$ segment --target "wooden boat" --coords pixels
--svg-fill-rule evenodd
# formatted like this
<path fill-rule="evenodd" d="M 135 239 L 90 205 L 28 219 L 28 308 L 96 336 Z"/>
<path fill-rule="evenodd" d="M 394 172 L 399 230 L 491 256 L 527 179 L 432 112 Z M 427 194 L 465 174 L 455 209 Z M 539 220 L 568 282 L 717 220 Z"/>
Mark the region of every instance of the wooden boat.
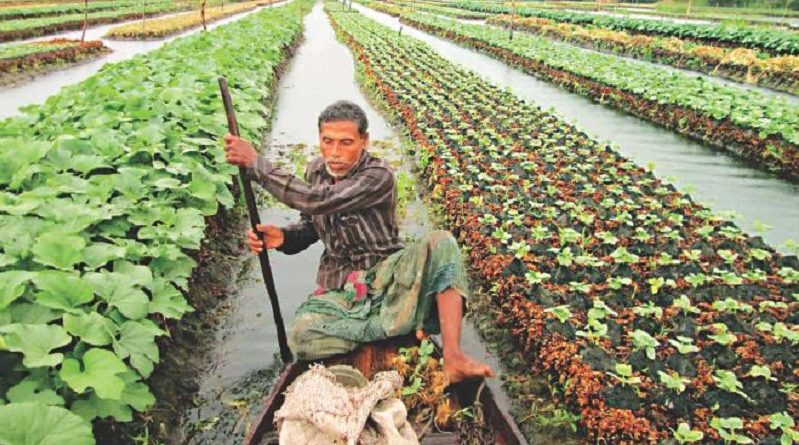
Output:
<path fill-rule="evenodd" d="M 449 390 L 461 407 L 473 406 L 482 410 L 483 425 L 479 425 L 493 440 L 489 439 L 484 443 L 502 445 L 526 445 L 525 441 L 512 419 L 508 418 L 499 408 L 490 389 L 479 381 L 470 381 L 452 385 Z M 283 404 L 285 392 L 289 385 L 310 366 L 312 362 L 295 362 L 289 364 L 281 374 L 270 392 L 264 399 L 264 408 L 260 416 L 250 429 L 244 443 L 246 445 L 267 445 L 276 444 L 276 432 L 274 426 L 274 414 Z M 321 361 L 326 366 L 345 364 L 357 369 L 369 380 L 377 372 L 393 369 L 389 359 L 401 348 L 418 345 L 418 341 L 412 336 L 389 339 L 381 342 L 364 345 L 354 352 L 334 357 Z M 458 431 L 440 432 L 425 434 L 420 441 L 422 445 L 454 445 L 460 443 Z"/>

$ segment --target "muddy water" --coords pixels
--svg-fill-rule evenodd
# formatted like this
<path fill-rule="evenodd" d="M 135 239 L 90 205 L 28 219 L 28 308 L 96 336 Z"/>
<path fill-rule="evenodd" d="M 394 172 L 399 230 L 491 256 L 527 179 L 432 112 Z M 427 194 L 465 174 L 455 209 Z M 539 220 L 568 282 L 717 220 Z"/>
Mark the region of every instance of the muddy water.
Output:
<path fill-rule="evenodd" d="M 217 334 L 216 346 L 209 358 L 207 372 L 202 381 L 197 407 L 188 411 L 186 416 L 188 443 L 197 444 L 205 443 L 232 444 L 239 443 L 248 425 L 260 411 L 260 399 L 268 389 L 270 381 L 277 371 L 277 343 L 272 312 L 267 298 L 258 262 L 248 257 L 238 281 L 238 291 L 229 298 L 229 316 Z M 263 144 L 266 156 L 290 169 L 296 169 L 317 153 L 318 136 L 316 118 L 322 109 L 336 100 L 348 99 L 364 107 L 369 120 L 372 152 L 394 165 L 400 176 L 410 177 L 410 162 L 402 156 L 397 136 L 385 120 L 367 101 L 354 80 L 354 64 L 349 50 L 337 41 L 322 7 L 319 3 L 306 18 L 304 40 L 281 79 L 272 131 Z M 298 254 L 289 256 L 271 251 L 270 257 L 284 320 L 290 326 L 296 309 L 314 289 L 316 270 L 323 247 L 318 243 Z M 415 237 L 430 231 L 433 225 L 425 205 L 414 192 L 399 211 L 403 216 L 401 228 L 404 237 Z M 267 198 L 262 205 L 262 222 L 282 226 L 298 220 L 298 212 L 278 206 Z M 464 332 L 463 345 L 466 350 L 498 368 L 498 364 L 485 349 L 474 331 L 468 329 Z M 498 381 L 490 383 L 498 393 Z"/>
<path fill-rule="evenodd" d="M 102 67 L 109 63 L 117 63 L 131 58 L 137 55 L 157 49 L 179 37 L 190 35 L 198 32 L 203 28 L 196 28 L 164 39 L 143 41 L 119 41 L 102 38 L 109 29 L 129 22 L 121 22 L 108 25 L 97 26 L 87 29 L 87 40 L 101 40 L 113 51 L 103 56 L 65 69 L 45 74 L 34 79 L 16 86 L 5 88 L 0 88 L 0 120 L 17 114 L 19 107 L 35 104 L 41 104 L 50 96 L 57 93 L 62 87 L 82 81 L 99 71 Z M 213 29 L 268 7 L 268 5 L 251 11 L 231 16 L 208 25 L 208 29 Z M 81 31 L 72 31 L 52 36 L 48 36 L 43 39 L 62 38 L 80 39 Z"/>
<path fill-rule="evenodd" d="M 595 103 L 584 97 L 567 92 L 490 57 L 399 23 L 398 19 L 355 4 L 354 8 L 394 29 L 403 28 L 402 34 L 421 39 L 429 44 L 441 55 L 451 61 L 473 70 L 495 84 L 509 88 L 516 94 L 545 108 L 550 108 L 596 139 L 610 142 L 622 153 L 641 165 L 654 164 L 658 177 L 667 178 L 715 211 L 734 211 L 738 216 L 736 222 L 745 230 L 755 234 L 758 221 L 773 227 L 764 234 L 764 238 L 776 248 L 788 240 L 799 241 L 799 186 L 762 171 L 725 152 L 713 149 L 610 107 Z"/>

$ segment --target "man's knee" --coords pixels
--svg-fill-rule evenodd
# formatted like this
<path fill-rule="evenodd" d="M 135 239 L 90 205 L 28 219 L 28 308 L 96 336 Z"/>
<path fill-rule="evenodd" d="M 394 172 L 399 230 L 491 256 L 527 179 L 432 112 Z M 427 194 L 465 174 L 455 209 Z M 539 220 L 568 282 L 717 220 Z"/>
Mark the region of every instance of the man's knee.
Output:
<path fill-rule="evenodd" d="M 289 347 L 298 360 L 316 360 L 351 351 L 357 347 L 357 343 L 329 335 L 318 328 L 318 319 L 314 316 L 304 316 L 300 314 L 295 320 L 287 335 Z"/>
<path fill-rule="evenodd" d="M 456 249 L 458 249 L 458 244 L 456 239 L 453 234 L 449 231 L 445 230 L 435 230 L 426 235 L 428 241 L 433 248 Z"/>

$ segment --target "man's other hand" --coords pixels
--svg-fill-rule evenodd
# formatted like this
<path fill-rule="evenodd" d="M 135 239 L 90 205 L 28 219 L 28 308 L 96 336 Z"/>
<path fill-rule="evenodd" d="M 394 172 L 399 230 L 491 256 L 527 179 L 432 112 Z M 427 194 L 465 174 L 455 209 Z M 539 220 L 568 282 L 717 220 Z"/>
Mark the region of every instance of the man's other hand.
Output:
<path fill-rule="evenodd" d="M 251 230 L 247 231 L 247 241 L 251 251 L 256 255 L 260 254 L 264 246 L 264 240 L 266 243 L 266 247 L 270 249 L 282 247 L 284 240 L 284 235 L 283 231 L 280 227 L 273 225 L 259 225 L 256 226 L 257 231 L 263 234 L 263 238 Z"/>
<path fill-rule="evenodd" d="M 256 151 L 250 143 L 236 136 L 227 133 L 224 137 L 224 146 L 226 157 L 226 161 L 231 164 L 241 167 L 250 167 L 254 166 L 257 155 Z"/>

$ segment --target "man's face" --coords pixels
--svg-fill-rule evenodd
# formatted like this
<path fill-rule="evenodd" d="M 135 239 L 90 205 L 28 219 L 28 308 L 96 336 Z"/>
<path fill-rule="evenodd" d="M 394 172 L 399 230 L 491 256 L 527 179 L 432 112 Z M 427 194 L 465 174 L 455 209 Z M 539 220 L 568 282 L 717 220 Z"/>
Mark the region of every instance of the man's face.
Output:
<path fill-rule="evenodd" d="M 345 176 L 353 168 L 368 144 L 368 133 L 361 135 L 355 122 L 349 121 L 323 122 L 319 132 L 321 153 L 329 173 L 337 179 Z"/>

